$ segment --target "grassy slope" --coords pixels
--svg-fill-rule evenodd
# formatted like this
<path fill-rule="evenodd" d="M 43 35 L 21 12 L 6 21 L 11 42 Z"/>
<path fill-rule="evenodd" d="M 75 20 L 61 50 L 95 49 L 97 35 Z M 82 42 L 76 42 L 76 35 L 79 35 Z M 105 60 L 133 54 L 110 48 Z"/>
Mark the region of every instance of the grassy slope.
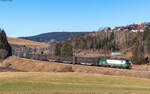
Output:
<path fill-rule="evenodd" d="M 29 72 L 23 73 L 12 73 L 6 72 L 8 73 L 0 73 L 0 91 L 3 92 L 22 92 L 22 94 L 37 94 L 37 92 L 40 92 L 40 94 L 52 94 L 50 93 L 59 94 L 104 94 L 127 94 L 125 93 L 132 94 L 149 94 L 150 90 L 150 80 L 143 79 L 139 79 L 131 78 L 106 76 L 102 75 L 94 74 L 72 73 L 27 73 Z M 35 92 L 36 93 L 31 93 L 31 92 Z M 7 93 L 5 94 L 9 94 L 11 93 Z"/>
<path fill-rule="evenodd" d="M 25 45 L 32 48 L 33 47 L 40 48 L 44 47 L 42 48 L 47 47 L 50 45 L 46 43 L 44 43 L 36 42 L 28 40 L 21 39 L 17 38 L 8 38 L 8 42 L 11 44 L 20 45 Z"/>

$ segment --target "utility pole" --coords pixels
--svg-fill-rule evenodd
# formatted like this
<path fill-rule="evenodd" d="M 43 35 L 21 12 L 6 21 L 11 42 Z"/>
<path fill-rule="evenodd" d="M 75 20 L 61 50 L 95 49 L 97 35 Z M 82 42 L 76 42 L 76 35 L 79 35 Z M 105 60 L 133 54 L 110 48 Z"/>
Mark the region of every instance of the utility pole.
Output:
<path fill-rule="evenodd" d="M 75 50 L 73 45 L 73 64 L 77 63 L 75 61 Z"/>
<path fill-rule="evenodd" d="M 72 33 L 74 32 L 71 32 L 71 38 L 73 42 L 73 49 L 72 47 L 73 53 L 73 62 L 72 60 L 73 64 L 77 63 L 75 61 L 75 44 L 73 38 L 73 34 Z"/>
<path fill-rule="evenodd" d="M 104 51 L 105 59 L 107 57 L 106 54 L 107 54 L 106 49 L 107 51 L 107 40 L 108 36 L 107 35 L 107 30 L 105 33 L 105 38 L 106 38 L 104 47 Z"/>

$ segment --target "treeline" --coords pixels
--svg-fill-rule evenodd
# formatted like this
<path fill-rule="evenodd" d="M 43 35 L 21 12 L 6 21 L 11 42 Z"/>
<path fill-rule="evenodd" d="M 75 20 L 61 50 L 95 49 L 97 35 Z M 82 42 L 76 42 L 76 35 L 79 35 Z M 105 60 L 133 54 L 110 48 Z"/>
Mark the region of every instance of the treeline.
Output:
<path fill-rule="evenodd" d="M 0 60 L 2 60 L 11 55 L 11 48 L 7 40 L 7 38 L 6 34 L 4 30 L 0 29 L 0 54 L 1 52 L 0 56 Z"/>
<path fill-rule="evenodd" d="M 121 34 L 125 32 L 118 32 L 120 33 L 116 32 L 92 32 L 94 33 L 90 33 L 86 35 L 79 35 L 76 37 L 70 40 L 62 42 L 57 43 L 55 47 L 55 55 L 68 56 L 72 56 L 73 48 L 76 50 L 80 49 L 85 50 L 85 49 L 88 50 L 94 50 L 92 49 L 96 50 L 115 51 L 119 51 L 120 49 L 130 47 L 131 43 L 132 40 L 130 38 L 132 34 L 131 34 L 127 32 L 124 33 L 126 34 Z M 123 41 L 120 40 L 122 39 Z M 123 35 L 125 36 L 122 36 Z M 123 45 L 125 46 L 122 46 Z"/>
<path fill-rule="evenodd" d="M 73 41 L 75 44 L 75 49 L 90 49 L 88 50 L 93 49 L 101 49 L 114 50 L 118 50 L 118 45 L 115 43 L 114 38 L 115 37 L 114 32 L 111 33 L 105 36 L 99 36 L 101 37 L 89 35 L 84 36 L 80 36 L 76 37 Z"/>
<path fill-rule="evenodd" d="M 134 36 L 133 32 L 132 34 L 129 32 L 119 32 L 113 31 L 115 32 L 97 32 L 93 33 L 83 36 L 78 36 L 71 41 L 75 43 L 75 49 L 85 49 L 89 50 L 93 49 L 100 50 L 104 50 L 119 51 L 121 49 L 130 47 L 133 43 L 132 39 Z"/>
<path fill-rule="evenodd" d="M 72 47 L 71 42 L 70 44 L 68 40 L 67 42 L 63 43 L 62 42 L 56 43 L 55 48 L 55 56 L 73 56 L 73 45 Z"/>
<path fill-rule="evenodd" d="M 132 50 L 132 58 L 131 59 L 134 64 L 138 64 L 138 65 L 150 63 L 150 31 L 147 27 L 144 31 L 145 32 L 137 32 L 136 37 L 134 39 L 134 46 Z"/>

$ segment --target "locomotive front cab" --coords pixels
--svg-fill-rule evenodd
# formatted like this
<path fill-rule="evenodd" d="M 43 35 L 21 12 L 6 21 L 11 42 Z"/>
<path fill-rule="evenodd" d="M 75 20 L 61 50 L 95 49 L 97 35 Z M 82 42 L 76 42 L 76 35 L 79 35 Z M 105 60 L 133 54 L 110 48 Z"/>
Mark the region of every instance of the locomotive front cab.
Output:
<path fill-rule="evenodd" d="M 128 69 L 131 69 L 131 61 L 130 60 L 126 60 L 126 64 Z"/>

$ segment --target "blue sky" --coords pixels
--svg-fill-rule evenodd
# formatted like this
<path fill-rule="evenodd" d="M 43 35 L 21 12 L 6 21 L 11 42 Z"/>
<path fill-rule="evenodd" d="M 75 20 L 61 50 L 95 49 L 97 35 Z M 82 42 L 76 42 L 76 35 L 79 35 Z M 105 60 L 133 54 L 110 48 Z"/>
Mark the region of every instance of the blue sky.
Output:
<path fill-rule="evenodd" d="M 12 2 L 0 1 L 0 27 L 5 29 L 6 32 L 8 36 L 12 37 L 29 36 L 36 35 L 42 33 L 51 32 L 72 31 L 89 31 L 98 30 L 99 27 L 103 27 L 107 26 L 111 27 L 130 24 L 135 23 L 150 22 L 150 11 L 149 13 L 150 8 L 149 3 L 150 5 L 150 0 L 13 0 Z"/>

